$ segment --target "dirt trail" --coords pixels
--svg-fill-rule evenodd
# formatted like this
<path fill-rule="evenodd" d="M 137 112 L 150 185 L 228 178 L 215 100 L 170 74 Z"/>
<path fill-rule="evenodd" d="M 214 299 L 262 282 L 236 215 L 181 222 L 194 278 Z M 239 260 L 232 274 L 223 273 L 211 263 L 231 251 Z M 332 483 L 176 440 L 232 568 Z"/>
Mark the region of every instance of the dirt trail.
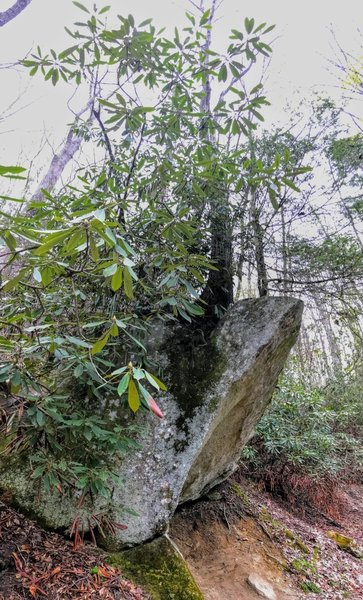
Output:
<path fill-rule="evenodd" d="M 273 587 L 277 600 L 344 600 L 363 600 L 363 560 L 347 551 L 342 551 L 328 534 L 331 530 L 350 537 L 363 549 L 363 485 L 347 485 L 341 490 L 342 510 L 336 522 L 321 514 L 289 505 L 285 502 L 274 498 L 238 472 L 227 482 L 221 486 L 207 499 L 182 507 L 171 522 L 170 535 L 182 552 L 206 600 L 257 600 L 261 598 L 246 581 L 251 573 L 259 575 Z"/>
<path fill-rule="evenodd" d="M 185 512 L 176 516 L 172 524 L 170 535 L 182 552 L 206 600 L 257 600 L 261 598 L 250 586 L 246 580 L 251 573 L 256 573 L 272 584 L 278 600 L 297 600 L 301 595 L 294 582 L 283 570 L 284 558 L 253 518 L 241 519 L 235 524 L 228 526 L 216 521 L 205 526 L 199 521 L 186 518 Z"/>

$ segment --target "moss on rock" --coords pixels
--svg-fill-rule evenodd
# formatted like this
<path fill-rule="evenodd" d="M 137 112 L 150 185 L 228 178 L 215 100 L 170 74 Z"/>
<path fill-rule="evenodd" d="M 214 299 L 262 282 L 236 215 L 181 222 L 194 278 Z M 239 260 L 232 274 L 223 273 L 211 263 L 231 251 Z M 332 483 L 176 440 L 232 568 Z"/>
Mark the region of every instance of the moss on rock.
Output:
<path fill-rule="evenodd" d="M 352 538 L 346 536 L 335 531 L 328 531 L 327 536 L 335 542 L 340 549 L 351 554 L 356 557 L 362 559 L 363 557 L 363 549 L 359 547 L 356 541 Z"/>
<path fill-rule="evenodd" d="M 196 583 L 185 561 L 167 537 L 161 537 L 150 542 L 125 551 L 110 555 L 111 564 L 119 566 L 122 570 L 124 575 L 146 590 L 151 596 L 152 600 L 203 600 L 203 596 Z"/>

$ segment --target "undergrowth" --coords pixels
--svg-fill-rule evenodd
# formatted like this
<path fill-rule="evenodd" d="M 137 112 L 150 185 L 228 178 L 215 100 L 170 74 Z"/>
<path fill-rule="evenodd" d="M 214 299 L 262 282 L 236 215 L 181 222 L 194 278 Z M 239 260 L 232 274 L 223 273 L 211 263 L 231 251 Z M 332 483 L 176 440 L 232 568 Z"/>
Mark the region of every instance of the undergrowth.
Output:
<path fill-rule="evenodd" d="M 348 373 L 342 373 L 324 387 L 309 389 L 289 371 L 281 379 L 270 407 L 257 427 L 255 436 L 242 453 L 243 466 L 250 477 L 263 483 L 267 490 L 286 499 L 291 503 L 309 507 L 333 517 L 338 517 L 342 506 L 341 492 L 347 480 L 359 480 L 362 475 L 363 456 L 362 447 L 362 433 L 363 413 L 361 404 L 360 377 L 359 370 Z"/>

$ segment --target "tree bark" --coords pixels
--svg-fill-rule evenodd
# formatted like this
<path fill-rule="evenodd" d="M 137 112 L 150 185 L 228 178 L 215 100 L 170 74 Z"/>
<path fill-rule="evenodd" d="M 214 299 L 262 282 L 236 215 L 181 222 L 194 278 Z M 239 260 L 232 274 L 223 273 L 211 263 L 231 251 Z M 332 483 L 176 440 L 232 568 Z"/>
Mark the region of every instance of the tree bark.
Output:
<path fill-rule="evenodd" d="M 9 22 L 15 18 L 30 4 L 32 0 L 18 0 L 13 4 L 14 5 L 5 11 L 0 12 L 0 27 L 5 25 Z"/>
<path fill-rule="evenodd" d="M 206 316 L 218 316 L 218 307 L 225 310 L 233 301 L 233 292 L 232 227 L 229 204 L 228 192 L 218 191 L 211 189 L 209 202 L 210 206 L 209 219 L 211 236 L 210 249 L 210 257 L 216 270 L 210 270 L 205 288 L 202 293 L 201 298 L 207 303 Z M 211 86 L 210 75 L 207 74 L 202 90 L 204 94 L 200 104 L 200 110 L 203 114 L 200 135 L 211 142 L 215 141 L 208 131 L 208 127 L 204 127 L 204 120 L 209 118 L 211 114 Z M 209 58 L 208 52 L 211 44 L 211 29 L 209 29 L 206 36 L 206 41 L 202 48 L 205 53 L 200 67 L 208 68 Z M 215 15 L 218 0 L 212 0 L 208 24 L 212 25 Z M 199 9 L 203 13 L 205 9 L 203 0 L 201 1 Z"/>
<path fill-rule="evenodd" d="M 218 306 L 225 310 L 233 301 L 233 279 L 232 256 L 232 225 L 229 212 L 228 199 L 223 199 L 213 202 L 210 210 L 211 252 L 210 257 L 216 270 L 210 270 L 206 285 L 201 296 L 202 300 L 207 303 L 206 315 L 217 316 Z"/>
<path fill-rule="evenodd" d="M 69 130 L 63 146 L 58 154 L 55 154 L 52 159 L 48 169 L 31 199 L 33 201 L 39 201 L 43 199 L 43 194 L 42 190 L 51 191 L 55 186 L 69 162 L 79 150 L 84 140 L 82 136 L 76 134 L 73 127 L 78 125 L 80 116 L 90 109 L 90 115 L 86 123 L 91 123 L 94 118 L 93 110 L 94 98 L 91 98 L 87 104 L 76 116 L 74 123 Z"/>
<path fill-rule="evenodd" d="M 243 208 L 240 220 L 240 239 L 239 243 L 240 249 L 240 255 L 238 260 L 236 272 L 237 280 L 237 288 L 235 298 L 237 300 L 241 299 L 243 292 L 243 267 L 244 267 L 247 242 L 246 237 L 245 215 L 245 211 Z"/>
<path fill-rule="evenodd" d="M 283 290 L 284 296 L 288 294 L 288 274 L 287 251 L 286 230 L 285 215 L 284 211 L 285 209 L 283 203 L 280 208 L 281 218 L 281 222 L 282 230 L 281 228 L 282 242 L 282 252 L 283 274 Z"/>
<path fill-rule="evenodd" d="M 263 243 L 264 241 L 264 232 L 260 222 L 260 216 L 256 201 L 256 194 L 255 190 L 251 190 L 251 220 L 254 238 L 255 255 L 258 283 L 259 297 L 268 296 L 268 283 L 267 270 L 265 260 Z"/>
<path fill-rule="evenodd" d="M 66 166 L 80 148 L 83 138 L 75 134 L 71 128 L 69 131 L 64 144 L 60 152 L 54 155 L 47 172 L 41 181 L 35 193 L 32 197 L 32 201 L 40 201 L 43 197 L 43 189 L 50 191 L 52 190 L 61 176 Z"/>
<path fill-rule="evenodd" d="M 322 303 L 316 302 L 316 308 L 318 313 L 320 317 L 320 322 L 325 332 L 326 337 L 328 344 L 329 358 L 331 359 L 333 370 L 335 374 L 341 370 L 342 364 L 340 349 L 330 320 L 330 316 L 328 312 L 322 307 Z"/>

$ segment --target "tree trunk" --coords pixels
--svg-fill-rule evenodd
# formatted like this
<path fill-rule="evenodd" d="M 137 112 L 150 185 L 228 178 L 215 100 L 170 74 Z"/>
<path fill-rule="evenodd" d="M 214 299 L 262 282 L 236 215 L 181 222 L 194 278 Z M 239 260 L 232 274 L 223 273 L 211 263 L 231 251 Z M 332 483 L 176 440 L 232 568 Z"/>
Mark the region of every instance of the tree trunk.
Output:
<path fill-rule="evenodd" d="M 245 209 L 243 209 L 242 214 L 240 220 L 240 238 L 239 242 L 240 250 L 240 255 L 238 261 L 236 272 L 237 280 L 237 289 L 235 297 L 237 301 L 242 298 L 243 290 L 243 269 L 245 262 L 245 257 L 247 244 L 246 233 L 247 229 L 245 223 Z"/>
<path fill-rule="evenodd" d="M 32 0 L 17 0 L 10 8 L 3 12 L 0 12 L 0 27 L 5 25 L 16 17 L 30 4 Z"/>
<path fill-rule="evenodd" d="M 76 153 L 79 150 L 84 138 L 75 134 L 71 128 L 68 133 L 67 137 L 61 151 L 53 156 L 49 167 L 46 173 L 38 187 L 35 193 L 32 197 L 32 201 L 38 201 L 43 198 L 43 194 L 42 190 L 51 191 L 59 180 L 65 168 Z"/>
<path fill-rule="evenodd" d="M 232 225 L 229 212 L 228 199 L 223 199 L 220 201 L 211 202 L 210 219 L 211 243 L 211 250 L 210 257 L 216 270 L 210 270 L 206 285 L 201 297 L 207 304 L 206 314 L 210 316 L 218 316 L 218 306 L 225 310 L 233 301 L 233 277 L 232 254 Z"/>
<path fill-rule="evenodd" d="M 346 214 L 350 224 L 355 234 L 356 240 L 362 249 L 363 251 L 363 243 L 361 235 L 357 229 L 353 216 L 349 207 L 345 207 L 345 212 Z"/>
<path fill-rule="evenodd" d="M 320 317 L 320 322 L 325 332 L 326 337 L 328 344 L 329 356 L 331 360 L 335 374 L 341 370 L 342 364 L 341 355 L 339 345 L 337 342 L 335 333 L 332 326 L 329 313 L 324 309 L 320 303 L 316 302 L 316 306 L 318 313 Z"/>
<path fill-rule="evenodd" d="M 282 240 L 282 251 L 283 273 L 283 291 L 284 295 L 288 295 L 288 271 L 287 250 L 286 231 L 285 214 L 284 210 L 285 210 L 283 203 L 280 208 L 281 222 L 282 230 L 281 228 Z"/>
<path fill-rule="evenodd" d="M 232 252 L 232 226 L 229 205 L 228 191 L 224 193 L 211 188 L 209 201 L 210 207 L 209 218 L 211 238 L 210 245 L 210 257 L 216 270 L 210 270 L 207 282 L 201 296 L 202 300 L 207 303 L 206 316 L 211 317 L 219 316 L 219 307 L 223 310 L 233 303 L 233 275 Z M 200 134 L 202 138 L 214 142 L 208 131 L 208 127 L 204 127 L 203 121 L 211 116 L 211 86 L 210 77 L 208 73 L 202 88 L 204 95 L 201 100 L 200 109 L 203 114 Z M 211 29 L 209 29 L 206 36 L 206 41 L 202 48 L 205 53 L 201 62 L 201 67 L 208 67 L 209 59 L 208 53 L 211 43 Z M 215 15 L 217 0 L 212 0 L 209 18 L 209 25 L 212 25 Z M 203 14 L 205 10 L 204 1 L 201 1 L 199 9 Z"/>
<path fill-rule="evenodd" d="M 268 296 L 268 285 L 267 270 L 265 260 L 263 244 L 264 238 L 264 233 L 260 221 L 260 216 L 256 201 L 256 194 L 255 190 L 251 190 L 251 220 L 254 238 L 255 254 L 256 267 L 257 271 L 258 285 L 259 297 Z"/>

